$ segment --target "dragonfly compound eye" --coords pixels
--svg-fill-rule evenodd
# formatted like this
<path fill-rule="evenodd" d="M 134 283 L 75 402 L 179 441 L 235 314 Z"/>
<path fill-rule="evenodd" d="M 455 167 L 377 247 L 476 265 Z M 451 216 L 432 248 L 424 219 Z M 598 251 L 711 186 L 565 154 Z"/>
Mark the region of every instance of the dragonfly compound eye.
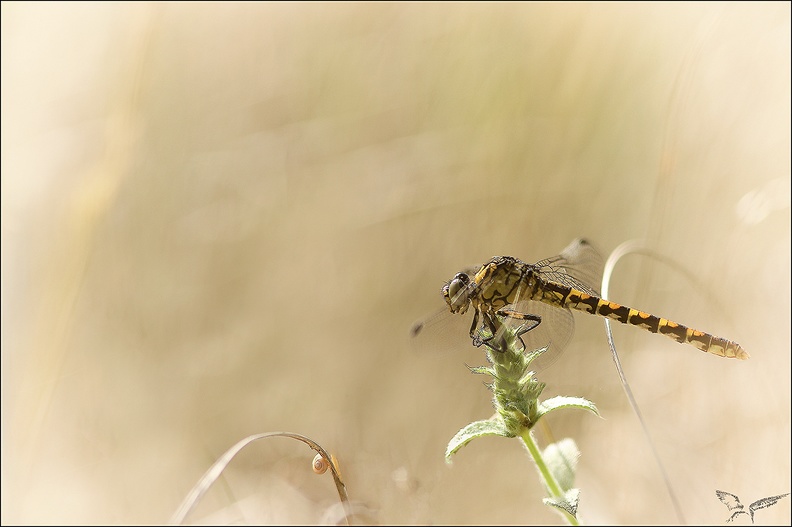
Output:
<path fill-rule="evenodd" d="M 469 291 L 468 289 L 470 282 L 469 276 L 463 273 L 459 273 L 450 281 L 445 292 L 446 300 L 452 312 L 456 313 L 461 310 L 464 312 L 469 302 Z"/>

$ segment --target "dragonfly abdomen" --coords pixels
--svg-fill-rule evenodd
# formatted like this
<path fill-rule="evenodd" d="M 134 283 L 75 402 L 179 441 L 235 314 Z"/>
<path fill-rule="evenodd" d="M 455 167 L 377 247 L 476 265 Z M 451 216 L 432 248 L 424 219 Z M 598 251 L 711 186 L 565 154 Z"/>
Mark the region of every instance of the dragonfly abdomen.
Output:
<path fill-rule="evenodd" d="M 664 335 L 680 343 L 687 343 L 702 351 L 723 357 L 743 359 L 748 359 L 749 355 L 735 342 L 712 335 L 635 309 L 602 299 L 571 288 L 566 288 L 553 284 L 552 294 L 543 296 L 542 301 L 547 301 L 549 296 L 550 300 L 566 307 L 605 317 L 622 323 L 639 327 L 650 332 Z"/>

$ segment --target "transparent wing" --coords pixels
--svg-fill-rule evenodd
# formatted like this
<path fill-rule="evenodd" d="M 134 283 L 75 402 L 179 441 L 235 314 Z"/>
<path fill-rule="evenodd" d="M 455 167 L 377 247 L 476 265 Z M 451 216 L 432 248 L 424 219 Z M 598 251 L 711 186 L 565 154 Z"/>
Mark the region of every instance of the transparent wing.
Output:
<path fill-rule="evenodd" d="M 469 334 L 469 330 L 472 319 L 472 310 L 464 315 L 452 314 L 443 301 L 443 308 L 416 321 L 411 328 L 409 339 L 410 347 L 415 354 L 432 356 L 445 355 L 451 355 L 476 349 L 472 344 Z"/>
<path fill-rule="evenodd" d="M 579 238 L 574 240 L 557 256 L 540 261 L 535 264 L 544 279 L 565 285 L 595 296 L 600 296 L 599 289 L 604 269 L 603 259 L 597 250 L 585 239 Z"/>
<path fill-rule="evenodd" d="M 410 345 L 416 353 L 423 354 L 443 354 L 474 349 L 469 336 L 469 330 L 472 319 L 472 309 L 465 315 L 452 314 L 443 300 L 443 306 L 435 312 L 423 317 L 414 323 L 410 330 Z M 459 272 L 467 274 L 471 277 L 475 275 L 481 267 L 481 265 L 467 267 Z M 450 282 L 450 278 L 446 283 Z"/>
<path fill-rule="evenodd" d="M 569 342 L 574 332 L 574 321 L 572 313 L 568 310 L 529 300 L 520 300 L 508 307 L 520 312 L 542 316 L 542 323 L 521 336 L 527 352 L 547 346 L 549 350 L 532 363 L 533 371 L 541 372 L 556 361 Z M 472 319 L 472 310 L 464 315 L 452 314 L 446 307 L 420 320 L 413 325 L 410 331 L 411 348 L 418 354 L 446 354 L 475 349 L 469 336 L 469 329 Z M 526 321 L 504 317 L 501 322 L 515 330 Z M 495 340 L 500 340 L 503 329 L 496 333 Z"/>

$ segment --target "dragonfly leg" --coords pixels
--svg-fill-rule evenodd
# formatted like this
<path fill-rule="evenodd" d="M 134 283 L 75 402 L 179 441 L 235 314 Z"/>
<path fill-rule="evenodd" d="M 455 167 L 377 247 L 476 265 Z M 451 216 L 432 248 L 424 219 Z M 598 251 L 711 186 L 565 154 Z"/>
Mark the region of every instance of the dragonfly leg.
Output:
<path fill-rule="evenodd" d="M 500 309 L 495 313 L 500 316 L 511 318 L 518 320 L 527 320 L 529 323 L 521 325 L 517 331 L 518 335 L 524 334 L 538 326 L 542 320 L 541 316 L 533 314 L 524 313 L 517 311 L 504 309 Z"/>
<path fill-rule="evenodd" d="M 516 335 L 524 351 L 526 347 L 522 339 L 522 335 L 536 328 L 542 321 L 542 317 L 538 315 L 520 312 L 518 311 L 504 309 L 502 308 L 495 313 L 502 317 L 506 317 L 518 320 L 528 321 L 527 322 L 519 326 L 516 331 Z"/>
<path fill-rule="evenodd" d="M 498 342 L 494 340 L 499 329 L 500 325 L 488 312 L 481 313 L 484 321 L 482 326 L 486 326 L 491 335 L 482 339 L 478 334 L 474 336 L 474 345 L 478 347 L 484 344 L 493 351 L 501 353 L 504 351 Z"/>
<path fill-rule="evenodd" d="M 479 347 L 484 344 L 493 351 L 501 353 L 504 351 L 501 339 L 496 340 L 495 338 L 500 329 L 501 323 L 490 312 L 476 310 L 470 330 L 470 335 L 474 346 Z M 525 344 L 521 336 L 538 326 L 542 320 L 541 316 L 509 310 L 501 309 L 494 314 L 500 317 L 507 317 L 518 320 L 523 320 L 527 322 L 519 326 L 516 331 L 516 335 L 524 351 Z M 486 326 L 489 331 L 490 335 L 482 338 L 478 331 L 479 315 L 483 320 L 482 327 Z"/>
<path fill-rule="evenodd" d="M 490 333 L 488 337 L 483 338 L 479 335 L 473 336 L 473 344 L 478 347 L 484 344 L 493 351 L 501 353 L 504 352 L 502 336 L 496 339 L 500 331 L 501 323 L 498 319 L 488 312 L 482 312 L 482 317 L 484 321 L 482 326 L 486 326 Z M 520 325 L 516 331 L 516 336 L 522 347 L 521 351 L 525 349 L 525 343 L 520 336 L 533 329 L 541 323 L 541 317 L 537 315 L 527 314 L 515 312 L 515 316 L 510 315 L 513 312 L 505 311 L 502 313 L 499 311 L 495 314 L 502 317 L 510 316 L 508 317 L 523 320 L 528 320 L 528 323 Z"/>
<path fill-rule="evenodd" d="M 473 341 L 474 346 L 479 347 L 481 344 L 481 340 L 476 333 L 478 324 L 479 316 L 479 310 L 475 309 L 472 323 L 470 329 L 470 333 L 469 331 L 470 336 Z"/>

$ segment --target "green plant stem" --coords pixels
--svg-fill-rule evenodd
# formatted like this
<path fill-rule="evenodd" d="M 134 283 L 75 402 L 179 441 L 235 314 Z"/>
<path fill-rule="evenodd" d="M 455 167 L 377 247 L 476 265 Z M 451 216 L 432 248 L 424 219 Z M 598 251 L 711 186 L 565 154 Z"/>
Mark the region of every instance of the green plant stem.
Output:
<path fill-rule="evenodd" d="M 546 487 L 552 496 L 558 498 L 564 498 L 564 494 L 555 478 L 545 463 L 539 448 L 532 435 L 530 430 L 525 430 L 521 435 L 522 440 L 533 459 L 538 469 L 541 476 L 544 480 Z M 579 521 L 575 517 L 560 509 L 563 513 L 570 525 L 579 525 Z"/>

